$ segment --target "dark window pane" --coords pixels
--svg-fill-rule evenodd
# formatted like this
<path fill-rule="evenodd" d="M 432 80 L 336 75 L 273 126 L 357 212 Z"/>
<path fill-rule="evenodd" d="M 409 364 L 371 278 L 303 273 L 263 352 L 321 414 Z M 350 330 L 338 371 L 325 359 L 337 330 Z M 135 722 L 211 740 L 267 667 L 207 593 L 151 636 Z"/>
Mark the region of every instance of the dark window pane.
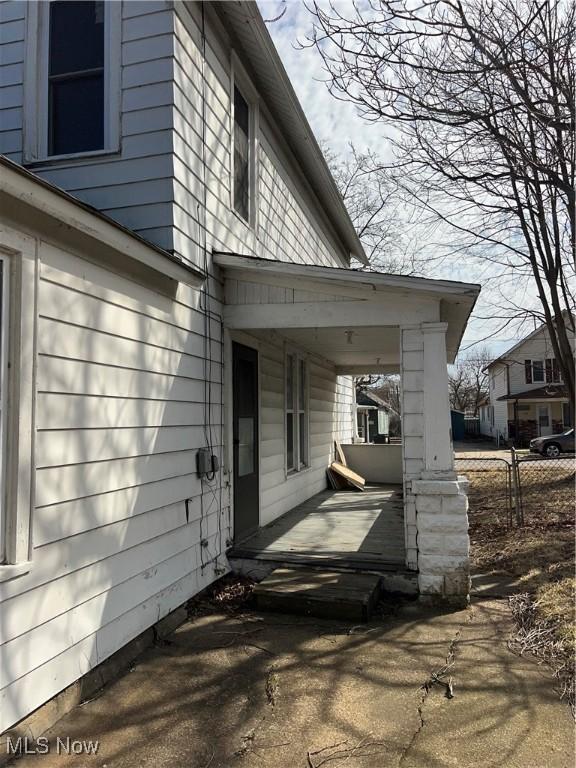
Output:
<path fill-rule="evenodd" d="M 286 360 L 286 407 L 291 410 L 293 409 L 293 403 L 294 393 L 293 389 L 294 369 L 294 357 L 291 355 L 287 355 Z"/>
<path fill-rule="evenodd" d="M 50 83 L 49 106 L 49 153 L 54 155 L 102 149 L 104 145 L 104 85 L 103 74 L 90 76 L 84 76 Z"/>
<path fill-rule="evenodd" d="M 542 360 L 532 360 L 533 378 L 533 382 L 544 382 L 544 368 Z"/>
<path fill-rule="evenodd" d="M 234 209 L 247 221 L 249 217 L 249 106 L 237 88 L 234 88 L 234 95 Z"/>
<path fill-rule="evenodd" d="M 240 130 L 248 137 L 249 133 L 249 106 L 237 87 L 234 88 L 234 98 L 235 122 Z"/>
<path fill-rule="evenodd" d="M 300 464 L 305 466 L 307 463 L 307 451 L 306 416 L 304 413 L 300 413 L 299 418 L 299 440 Z"/>
<path fill-rule="evenodd" d="M 290 470 L 294 468 L 294 436 L 293 421 L 294 417 L 292 413 L 286 413 L 286 424 L 287 446 L 287 469 Z"/>
<path fill-rule="evenodd" d="M 60 0 L 50 4 L 49 76 L 58 75 L 100 68 L 104 66 L 104 2 Z"/>
<path fill-rule="evenodd" d="M 239 411 L 242 416 L 250 416 L 255 412 L 257 405 L 255 397 L 257 389 L 255 379 L 255 368 L 253 363 L 249 360 L 240 359 L 238 362 L 238 374 L 237 378 Z"/>

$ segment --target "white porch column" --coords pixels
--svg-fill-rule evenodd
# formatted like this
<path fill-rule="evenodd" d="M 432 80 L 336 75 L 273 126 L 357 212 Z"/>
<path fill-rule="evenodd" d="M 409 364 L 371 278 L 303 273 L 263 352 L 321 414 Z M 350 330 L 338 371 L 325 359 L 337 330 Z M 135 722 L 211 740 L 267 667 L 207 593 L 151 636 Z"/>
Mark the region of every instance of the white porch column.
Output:
<path fill-rule="evenodd" d="M 421 326 L 423 337 L 423 362 L 424 394 L 423 410 L 425 428 L 424 435 L 425 454 L 424 459 L 424 469 L 427 477 L 455 477 L 454 472 L 453 449 L 451 435 L 451 423 L 449 401 L 449 384 L 447 368 L 446 337 L 447 323 L 426 323 Z"/>
<path fill-rule="evenodd" d="M 408 567 L 418 568 L 419 590 L 422 597 L 446 599 L 458 603 L 467 602 L 469 590 L 469 549 L 467 513 L 466 483 L 455 476 L 451 435 L 445 333 L 446 323 L 425 323 L 417 326 L 401 327 L 402 427 L 406 561 Z"/>

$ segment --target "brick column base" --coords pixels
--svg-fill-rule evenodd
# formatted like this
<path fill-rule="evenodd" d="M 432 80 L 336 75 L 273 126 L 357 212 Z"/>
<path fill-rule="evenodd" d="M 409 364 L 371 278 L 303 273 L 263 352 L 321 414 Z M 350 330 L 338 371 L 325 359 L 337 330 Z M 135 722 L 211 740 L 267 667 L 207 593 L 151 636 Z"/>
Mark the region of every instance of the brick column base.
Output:
<path fill-rule="evenodd" d="M 469 555 L 467 482 L 464 477 L 456 480 L 412 480 L 411 489 L 415 499 L 418 554 L 419 590 L 421 597 L 430 601 L 438 599 L 460 605 L 468 604 L 470 588 L 470 570 Z"/>

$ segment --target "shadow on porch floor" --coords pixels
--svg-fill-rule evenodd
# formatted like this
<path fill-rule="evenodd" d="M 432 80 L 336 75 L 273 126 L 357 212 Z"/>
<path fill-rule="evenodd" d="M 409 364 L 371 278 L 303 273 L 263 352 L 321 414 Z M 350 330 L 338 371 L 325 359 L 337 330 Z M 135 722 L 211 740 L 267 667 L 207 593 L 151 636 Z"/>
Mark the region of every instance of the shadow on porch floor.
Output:
<path fill-rule="evenodd" d="M 239 543 L 228 553 L 229 557 L 324 565 L 333 564 L 368 569 L 403 568 L 405 561 L 402 486 L 394 485 L 369 485 L 364 492 L 326 490 L 307 500 Z"/>

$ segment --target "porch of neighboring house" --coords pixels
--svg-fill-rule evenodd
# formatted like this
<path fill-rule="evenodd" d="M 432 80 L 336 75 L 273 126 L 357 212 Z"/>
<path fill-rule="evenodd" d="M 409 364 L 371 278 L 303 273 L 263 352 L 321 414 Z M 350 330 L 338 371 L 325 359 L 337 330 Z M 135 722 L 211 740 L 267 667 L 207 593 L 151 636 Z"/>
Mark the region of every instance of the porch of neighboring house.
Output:
<path fill-rule="evenodd" d="M 354 270 L 283 263 L 230 254 L 215 254 L 215 261 L 222 270 L 225 289 L 225 357 L 232 375 L 228 379 L 228 433 L 231 437 L 228 461 L 231 473 L 234 538 L 227 556 L 233 561 L 371 570 L 407 578 L 398 590 L 459 600 L 467 598 L 469 585 L 466 484 L 454 470 L 448 398 L 447 362 L 452 362 L 479 289 L 475 285 L 359 272 Z M 355 398 L 352 390 L 346 410 L 338 399 L 343 379 L 373 373 L 400 373 L 402 444 L 357 444 Z M 366 479 L 365 491 L 327 491 L 326 470 L 334 459 L 334 438 L 339 438 L 349 467 Z M 286 379 L 287 368 L 309 355 L 311 372 Z M 299 408 L 300 389 L 309 391 L 309 407 Z"/>
<path fill-rule="evenodd" d="M 497 398 L 502 401 L 507 401 L 507 415 L 508 437 L 519 447 L 526 447 L 532 438 L 560 433 L 571 427 L 569 400 L 567 390 L 563 385 L 548 385 L 543 387 Z"/>

